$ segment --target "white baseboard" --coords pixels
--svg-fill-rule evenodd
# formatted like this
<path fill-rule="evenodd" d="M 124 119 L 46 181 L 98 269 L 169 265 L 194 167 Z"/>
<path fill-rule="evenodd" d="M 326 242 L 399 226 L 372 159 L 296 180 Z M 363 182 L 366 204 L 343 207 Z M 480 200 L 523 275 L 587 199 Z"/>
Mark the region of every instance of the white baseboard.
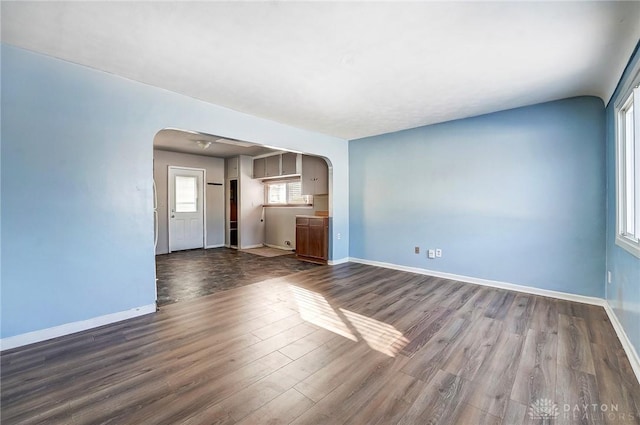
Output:
<path fill-rule="evenodd" d="M 216 245 L 211 245 L 205 246 L 205 250 L 206 249 L 218 248 L 225 247 L 225 244 L 214 244 Z"/>
<path fill-rule="evenodd" d="M 240 248 L 241 250 L 257 248 L 260 248 L 264 247 L 264 244 L 253 244 L 255 245 L 250 245 L 244 246 Z"/>
<path fill-rule="evenodd" d="M 337 265 L 346 263 L 350 261 L 350 259 L 349 257 L 345 257 L 340 259 L 334 260 L 328 260 L 328 265 Z"/>
<path fill-rule="evenodd" d="M 640 382 L 640 358 L 636 350 L 627 335 L 613 308 L 611 306 L 607 300 L 604 306 L 606 312 L 617 335 L 630 362 L 638 382 Z"/>
<path fill-rule="evenodd" d="M 66 335 L 75 333 L 109 324 L 136 317 L 156 312 L 156 303 L 138 307 L 128 310 L 105 315 L 81 321 L 73 322 L 49 328 L 0 339 L 0 351 L 2 351 L 27 345 Z"/>
<path fill-rule="evenodd" d="M 267 247 L 269 247 L 277 249 L 289 251 L 293 251 L 294 249 L 293 247 L 289 246 L 281 246 L 273 244 L 269 244 L 265 243 L 264 245 Z"/>
<path fill-rule="evenodd" d="M 600 306 L 604 308 L 630 362 L 638 382 L 640 382 L 640 358 L 613 309 L 606 299 L 537 288 L 503 282 L 477 278 L 418 268 L 356 258 L 351 257 L 348 261 L 364 264 L 436 277 L 439 277 L 457 281 L 503 289 L 570 301 Z"/>
<path fill-rule="evenodd" d="M 397 270 L 437 277 L 469 283 L 526 293 L 536 295 L 548 297 L 594 305 L 605 306 L 605 300 L 601 298 L 580 295 L 526 286 L 504 282 L 478 278 L 418 268 L 356 258 L 350 258 L 351 262 L 377 266 Z"/>

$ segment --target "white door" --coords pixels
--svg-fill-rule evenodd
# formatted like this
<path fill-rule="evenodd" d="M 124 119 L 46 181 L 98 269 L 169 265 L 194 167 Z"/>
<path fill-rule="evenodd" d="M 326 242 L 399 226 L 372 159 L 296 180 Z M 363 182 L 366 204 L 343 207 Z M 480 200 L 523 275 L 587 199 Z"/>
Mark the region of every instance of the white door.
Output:
<path fill-rule="evenodd" d="M 191 169 L 175 167 L 169 167 L 168 177 L 169 181 L 169 252 L 204 247 L 204 192 L 203 186 L 204 178 L 204 170 Z"/>

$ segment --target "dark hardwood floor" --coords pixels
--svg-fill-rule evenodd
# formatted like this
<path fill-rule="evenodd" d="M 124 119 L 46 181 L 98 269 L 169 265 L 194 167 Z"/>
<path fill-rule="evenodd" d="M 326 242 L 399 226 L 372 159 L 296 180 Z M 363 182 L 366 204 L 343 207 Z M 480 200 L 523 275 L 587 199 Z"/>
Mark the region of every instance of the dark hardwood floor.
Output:
<path fill-rule="evenodd" d="M 602 308 L 357 264 L 346 264 L 333 267 L 320 267 L 165 306 L 158 313 L 1 354 L 1 410 L 3 424 L 57 423 L 64 424 L 380 424 L 640 424 L 640 388 L 625 354 Z"/>
<path fill-rule="evenodd" d="M 296 260 L 293 251 L 290 255 L 268 258 L 228 248 L 215 248 L 181 251 L 156 256 L 156 271 L 159 306 L 190 299 L 262 281 L 269 278 L 285 276 L 293 273 L 318 267 L 317 265 Z"/>

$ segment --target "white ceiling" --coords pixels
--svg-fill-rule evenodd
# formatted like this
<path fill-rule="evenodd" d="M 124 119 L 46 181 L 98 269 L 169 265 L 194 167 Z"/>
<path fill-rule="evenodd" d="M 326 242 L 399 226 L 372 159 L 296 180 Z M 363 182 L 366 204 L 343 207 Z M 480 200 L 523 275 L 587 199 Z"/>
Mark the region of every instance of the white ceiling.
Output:
<path fill-rule="evenodd" d="M 352 139 L 577 95 L 593 95 L 608 100 L 640 36 L 640 2 L 285 2 L 2 2 L 2 42 L 78 63 L 254 115 L 335 136 Z"/>
<path fill-rule="evenodd" d="M 197 132 L 174 129 L 165 129 L 158 132 L 154 139 L 153 145 L 155 149 L 168 151 L 223 158 L 227 158 L 239 155 L 257 156 L 270 153 L 279 152 L 279 151 L 250 143 Z M 211 142 L 209 146 L 203 149 L 196 141 L 206 142 Z"/>

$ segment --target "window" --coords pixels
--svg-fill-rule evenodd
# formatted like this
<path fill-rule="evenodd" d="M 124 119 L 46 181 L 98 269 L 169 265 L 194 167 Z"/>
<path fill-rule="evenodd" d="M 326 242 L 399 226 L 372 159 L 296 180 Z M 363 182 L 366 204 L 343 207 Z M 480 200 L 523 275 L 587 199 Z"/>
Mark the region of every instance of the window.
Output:
<path fill-rule="evenodd" d="M 265 183 L 266 188 L 265 192 L 266 196 L 266 205 L 312 205 L 313 200 L 311 195 L 302 195 L 302 186 L 300 180 L 295 180 L 291 181 L 282 181 Z"/>
<path fill-rule="evenodd" d="M 621 98 L 621 103 L 617 105 L 616 162 L 616 171 L 617 177 L 616 181 L 617 225 L 616 244 L 622 247 L 634 255 L 640 258 L 640 124 L 640 90 L 637 86 L 640 74 L 637 74 L 634 82 Z"/>
<path fill-rule="evenodd" d="M 197 212 L 197 178 L 192 176 L 183 176 L 175 175 L 175 212 Z"/>

